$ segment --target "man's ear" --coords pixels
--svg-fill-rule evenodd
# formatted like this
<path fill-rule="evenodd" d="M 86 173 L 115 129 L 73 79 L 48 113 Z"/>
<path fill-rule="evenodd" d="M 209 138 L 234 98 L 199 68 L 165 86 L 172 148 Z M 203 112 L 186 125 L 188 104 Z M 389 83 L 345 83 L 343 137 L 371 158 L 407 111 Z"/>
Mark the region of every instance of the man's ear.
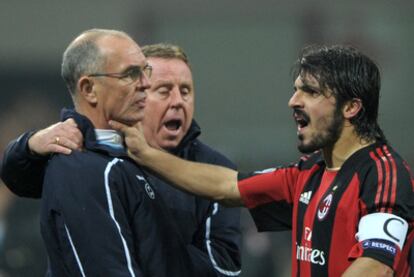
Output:
<path fill-rule="evenodd" d="M 343 108 L 343 115 L 345 119 L 351 119 L 355 117 L 360 112 L 363 107 L 361 99 L 357 98 L 355 98 L 351 100 L 347 102 L 346 102 Z"/>
<path fill-rule="evenodd" d="M 88 103 L 92 104 L 96 104 L 97 102 L 97 97 L 95 88 L 96 84 L 92 78 L 87 76 L 82 76 L 78 81 L 77 85 L 80 96 L 85 99 Z"/>

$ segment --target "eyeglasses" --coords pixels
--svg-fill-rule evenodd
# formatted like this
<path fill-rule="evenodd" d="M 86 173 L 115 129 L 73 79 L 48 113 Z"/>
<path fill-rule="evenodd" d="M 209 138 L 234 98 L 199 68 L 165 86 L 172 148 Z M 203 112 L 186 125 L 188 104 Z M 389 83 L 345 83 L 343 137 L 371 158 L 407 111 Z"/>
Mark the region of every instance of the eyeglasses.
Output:
<path fill-rule="evenodd" d="M 137 66 L 131 67 L 124 72 L 120 73 L 95 73 L 87 75 L 89 77 L 107 77 L 120 79 L 125 81 L 126 83 L 130 84 L 140 80 L 143 76 L 144 73 L 147 78 L 150 78 L 152 74 L 152 66 L 151 66 L 147 64 L 142 68 Z"/>

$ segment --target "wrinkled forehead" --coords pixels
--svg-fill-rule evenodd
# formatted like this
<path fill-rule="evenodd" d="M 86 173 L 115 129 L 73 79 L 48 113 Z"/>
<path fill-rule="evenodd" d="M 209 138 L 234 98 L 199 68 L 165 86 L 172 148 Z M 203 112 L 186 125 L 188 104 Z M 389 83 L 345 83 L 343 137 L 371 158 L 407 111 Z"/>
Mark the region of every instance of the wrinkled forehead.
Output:
<path fill-rule="evenodd" d="M 101 49 L 102 53 L 105 57 L 106 63 L 105 61 L 106 66 L 114 66 L 127 64 L 128 66 L 133 65 L 142 67 L 146 65 L 146 59 L 141 50 L 139 46 L 133 40 L 125 38 L 114 38 L 116 39 L 109 40 L 101 45 Z"/>
<path fill-rule="evenodd" d="M 153 78 L 164 76 L 178 77 L 182 80 L 190 79 L 192 83 L 192 73 L 190 68 L 187 63 L 186 63 L 180 59 L 176 58 L 171 58 L 151 57 L 147 57 L 147 63 L 153 67 Z"/>
<path fill-rule="evenodd" d="M 299 86 L 308 85 L 314 87 L 321 87 L 320 84 L 320 80 L 319 82 L 318 76 L 316 76 L 310 73 L 302 71 L 302 72 L 298 73 L 300 74 L 296 77 L 295 82 L 295 86 Z"/>

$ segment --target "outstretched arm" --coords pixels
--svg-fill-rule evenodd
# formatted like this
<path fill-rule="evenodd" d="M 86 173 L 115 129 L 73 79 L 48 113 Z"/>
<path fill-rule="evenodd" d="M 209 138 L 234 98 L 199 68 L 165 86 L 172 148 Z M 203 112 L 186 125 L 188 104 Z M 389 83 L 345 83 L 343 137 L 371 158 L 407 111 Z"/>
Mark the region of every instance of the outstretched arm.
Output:
<path fill-rule="evenodd" d="M 51 153 L 55 153 L 70 154 L 72 150 L 79 149 L 82 144 L 82 134 L 77 128 L 76 124 L 72 118 L 65 121 L 57 123 L 35 133 L 29 132 L 24 134 L 9 144 L 4 154 L 1 173 L 1 177 L 10 190 L 17 195 L 25 197 L 39 198 L 41 195 L 44 173 L 46 164 Z"/>
<path fill-rule="evenodd" d="M 151 147 L 147 143 L 144 137 L 140 123 L 136 126 L 130 127 L 115 121 L 109 121 L 110 125 L 115 129 L 124 133 L 129 155 L 133 159 L 138 163 L 151 169 L 173 183 L 179 188 L 194 194 L 215 200 L 226 206 L 239 206 L 243 205 L 237 184 L 237 171 L 232 170 L 224 167 L 187 161 Z"/>
<path fill-rule="evenodd" d="M 371 276 L 385 276 L 383 277 L 389 276 L 389 277 L 393 276 L 393 270 L 388 266 L 378 261 L 368 257 L 360 257 L 353 262 L 350 267 L 346 270 L 342 276 L 344 277 L 351 276 L 349 277 L 360 276 L 368 277 Z"/>

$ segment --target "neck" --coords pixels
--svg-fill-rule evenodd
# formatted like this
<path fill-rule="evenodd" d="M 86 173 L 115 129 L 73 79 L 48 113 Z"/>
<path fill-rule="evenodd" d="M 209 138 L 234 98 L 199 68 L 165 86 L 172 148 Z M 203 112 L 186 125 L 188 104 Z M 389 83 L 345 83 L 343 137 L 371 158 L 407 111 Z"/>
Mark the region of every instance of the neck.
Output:
<path fill-rule="evenodd" d="M 75 108 L 78 113 L 83 115 L 88 118 L 96 129 L 111 129 L 110 124 L 109 126 L 108 121 L 105 117 L 103 112 L 99 112 L 99 110 L 95 108 L 91 108 L 90 106 L 86 105 L 76 105 Z"/>
<path fill-rule="evenodd" d="M 322 150 L 327 169 L 340 169 L 346 160 L 353 154 L 359 150 L 375 142 L 373 141 L 367 141 L 360 138 L 356 133 L 353 127 L 347 126 L 343 130 L 339 139 L 334 145 L 323 148 Z"/>

